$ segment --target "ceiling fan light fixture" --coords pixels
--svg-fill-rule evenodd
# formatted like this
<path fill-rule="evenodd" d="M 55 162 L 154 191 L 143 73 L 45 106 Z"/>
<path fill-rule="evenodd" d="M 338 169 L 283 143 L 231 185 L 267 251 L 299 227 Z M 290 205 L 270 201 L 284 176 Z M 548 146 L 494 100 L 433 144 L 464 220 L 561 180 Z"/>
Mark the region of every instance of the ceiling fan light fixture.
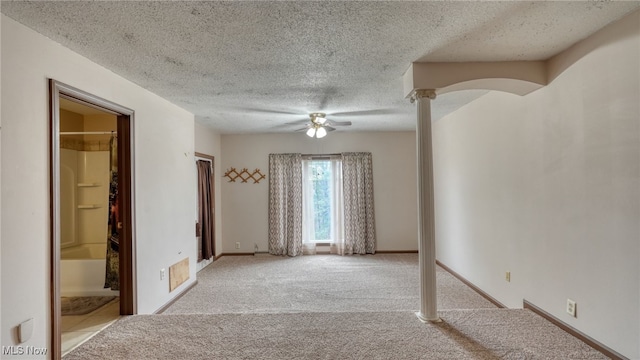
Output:
<path fill-rule="evenodd" d="M 316 112 L 314 113 L 309 114 L 310 117 L 312 122 L 315 124 L 323 125 L 326 121 L 326 113 Z"/>
<path fill-rule="evenodd" d="M 331 121 L 327 121 L 325 113 L 318 112 L 314 112 L 309 114 L 310 119 L 311 123 L 307 124 L 308 128 L 305 134 L 310 137 L 319 139 L 324 137 L 327 135 L 328 131 L 335 130 L 332 126 L 337 123 Z M 345 125 L 350 125 L 350 122 L 346 124 L 346 122 L 338 122 L 337 125 Z"/>
<path fill-rule="evenodd" d="M 326 129 L 323 127 L 319 127 L 316 131 L 316 138 L 323 138 L 327 133 Z"/>

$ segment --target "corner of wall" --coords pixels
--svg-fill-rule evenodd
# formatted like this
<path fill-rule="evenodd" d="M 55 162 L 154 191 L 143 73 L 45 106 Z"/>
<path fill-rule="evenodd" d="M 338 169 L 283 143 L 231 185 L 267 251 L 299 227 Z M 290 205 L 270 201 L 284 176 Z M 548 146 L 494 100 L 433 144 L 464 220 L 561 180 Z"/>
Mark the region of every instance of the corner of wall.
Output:
<path fill-rule="evenodd" d="M 640 10 L 596 33 L 550 61 L 551 75 L 555 80 L 545 87 L 524 97 L 515 97 L 496 92 L 489 93 L 438 121 L 434 126 L 434 148 L 437 248 L 439 259 L 509 307 L 516 305 L 524 298 L 607 346 L 633 359 L 640 358 L 640 350 L 637 340 L 640 334 L 640 269 L 638 261 L 640 252 L 638 220 L 640 191 L 637 186 L 640 175 L 639 111 L 640 71 Z M 567 297 L 577 301 L 583 309 L 577 319 L 564 312 Z M 510 282 L 505 281 L 505 271 L 510 271 Z"/>
<path fill-rule="evenodd" d="M 637 10 L 614 22 L 608 25 L 591 36 L 582 40 L 560 53 L 547 60 L 547 84 L 553 81 L 566 70 L 582 58 L 612 42 L 618 41 L 627 38 L 631 38 L 638 33 L 640 18 L 640 10 Z"/>

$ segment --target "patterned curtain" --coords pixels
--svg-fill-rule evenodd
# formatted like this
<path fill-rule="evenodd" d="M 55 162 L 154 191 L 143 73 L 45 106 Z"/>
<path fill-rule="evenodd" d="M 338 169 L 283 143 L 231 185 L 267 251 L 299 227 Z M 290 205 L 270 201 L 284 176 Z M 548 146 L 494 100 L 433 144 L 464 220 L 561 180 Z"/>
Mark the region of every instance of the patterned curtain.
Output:
<path fill-rule="evenodd" d="M 302 254 L 302 173 L 301 154 L 269 154 L 269 254 L 295 256 Z"/>
<path fill-rule="evenodd" d="M 342 158 L 344 213 L 345 241 L 344 246 L 340 251 L 341 255 L 348 254 L 358 254 L 375 253 L 375 246 L 376 240 L 373 189 L 372 156 L 368 153 L 343 153 Z"/>

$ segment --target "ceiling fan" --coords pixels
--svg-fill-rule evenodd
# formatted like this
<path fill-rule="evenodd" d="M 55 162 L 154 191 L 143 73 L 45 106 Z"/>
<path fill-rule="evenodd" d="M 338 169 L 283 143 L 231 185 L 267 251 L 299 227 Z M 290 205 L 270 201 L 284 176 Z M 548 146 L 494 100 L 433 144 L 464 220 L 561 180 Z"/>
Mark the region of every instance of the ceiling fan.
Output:
<path fill-rule="evenodd" d="M 400 112 L 396 109 L 388 108 L 390 109 L 375 109 L 363 110 L 341 111 L 328 113 L 316 111 L 308 114 L 308 118 L 287 122 L 273 128 L 280 130 L 289 129 L 294 126 L 306 125 L 304 127 L 292 130 L 298 132 L 305 131 L 309 137 L 320 138 L 324 137 L 328 132 L 336 130 L 336 127 L 353 125 L 351 121 L 344 121 L 334 120 L 335 117 L 341 119 L 345 117 L 355 116 L 361 119 L 365 117 L 372 116 L 396 115 Z M 256 108 L 249 108 L 250 112 L 257 113 L 263 113 L 275 115 L 279 117 L 285 117 L 300 114 L 300 110 L 276 110 Z"/>
<path fill-rule="evenodd" d="M 310 121 L 304 128 L 302 128 L 295 131 L 299 131 L 306 130 L 306 135 L 313 138 L 322 138 L 326 136 L 327 132 L 336 130 L 334 126 L 349 126 L 352 124 L 351 121 L 338 121 L 328 120 L 325 113 L 315 112 L 310 114 L 309 113 Z"/>

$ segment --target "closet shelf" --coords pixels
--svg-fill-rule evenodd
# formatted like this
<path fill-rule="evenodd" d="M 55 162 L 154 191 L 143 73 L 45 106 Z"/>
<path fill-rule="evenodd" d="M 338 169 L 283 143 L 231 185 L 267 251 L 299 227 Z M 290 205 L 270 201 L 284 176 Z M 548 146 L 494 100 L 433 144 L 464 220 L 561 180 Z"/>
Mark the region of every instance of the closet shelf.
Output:
<path fill-rule="evenodd" d="M 96 187 L 100 186 L 100 183 L 78 183 L 77 186 L 80 187 Z"/>
<path fill-rule="evenodd" d="M 80 209 L 95 209 L 100 208 L 100 205 L 94 204 L 88 204 L 84 205 L 78 205 L 77 208 Z"/>

